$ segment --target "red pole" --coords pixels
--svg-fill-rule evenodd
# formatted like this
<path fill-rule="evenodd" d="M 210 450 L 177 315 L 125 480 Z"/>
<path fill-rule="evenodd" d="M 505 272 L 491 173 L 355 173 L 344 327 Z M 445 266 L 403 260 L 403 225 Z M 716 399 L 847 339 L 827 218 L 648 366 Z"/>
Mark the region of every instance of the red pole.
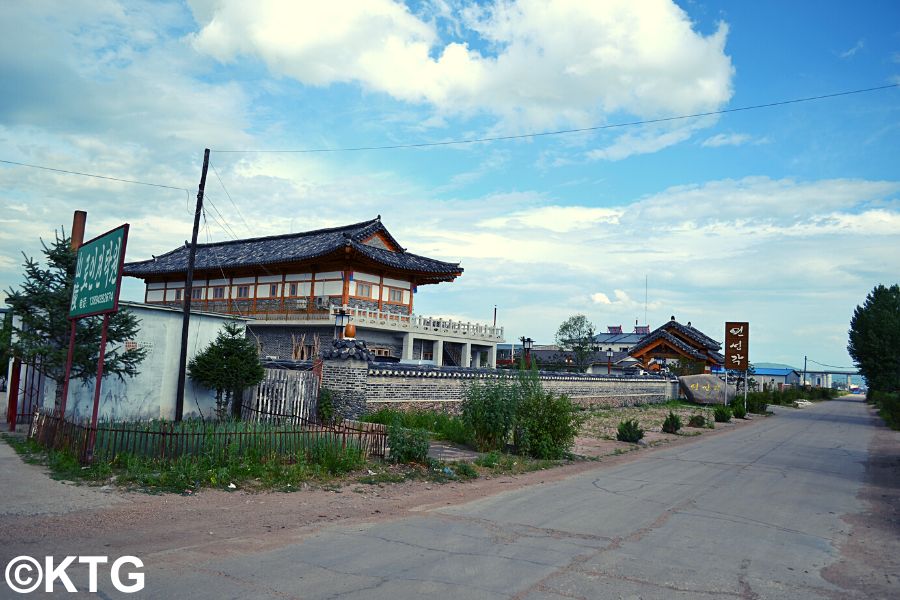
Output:
<path fill-rule="evenodd" d="M 21 360 L 17 357 L 14 358 L 10 382 L 7 388 L 8 399 L 7 418 L 10 432 L 14 432 L 16 425 L 16 419 L 18 408 L 18 399 L 21 365 Z"/>
<path fill-rule="evenodd" d="M 608 357 L 608 375 L 611 375 L 611 359 L 612 358 Z"/>
<path fill-rule="evenodd" d="M 105 356 L 105 351 L 107 343 L 107 335 L 109 319 L 109 313 L 104 314 L 103 321 L 97 374 L 94 393 L 94 400 L 89 441 L 86 455 L 88 462 L 92 462 L 97 429 L 99 404 Z"/>

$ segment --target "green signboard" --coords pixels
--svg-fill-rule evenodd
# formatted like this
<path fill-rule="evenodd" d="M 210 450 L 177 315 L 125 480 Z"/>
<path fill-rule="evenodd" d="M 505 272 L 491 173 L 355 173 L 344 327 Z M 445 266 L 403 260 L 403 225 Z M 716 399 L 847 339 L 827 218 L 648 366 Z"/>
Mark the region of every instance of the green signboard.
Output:
<path fill-rule="evenodd" d="M 118 308 L 118 299 L 129 225 L 125 224 L 84 243 L 78 250 L 76 272 L 70 308 L 69 319 L 75 319 L 87 316 L 116 312 Z"/>

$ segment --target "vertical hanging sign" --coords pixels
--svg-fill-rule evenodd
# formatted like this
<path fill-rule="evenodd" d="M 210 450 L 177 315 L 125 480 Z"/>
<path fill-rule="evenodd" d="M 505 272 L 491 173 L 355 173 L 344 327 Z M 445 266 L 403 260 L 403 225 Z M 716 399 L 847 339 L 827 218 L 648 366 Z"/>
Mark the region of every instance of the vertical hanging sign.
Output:
<path fill-rule="evenodd" d="M 725 359 L 725 368 L 738 371 L 747 371 L 749 367 L 749 322 L 726 322 L 725 327 L 725 345 L 724 349 Z"/>

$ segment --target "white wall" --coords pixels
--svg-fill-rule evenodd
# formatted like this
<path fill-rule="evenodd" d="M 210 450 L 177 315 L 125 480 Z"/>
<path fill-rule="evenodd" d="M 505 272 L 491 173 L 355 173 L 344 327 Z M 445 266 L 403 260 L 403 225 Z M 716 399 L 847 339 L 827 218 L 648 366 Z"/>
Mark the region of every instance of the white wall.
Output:
<path fill-rule="evenodd" d="M 138 316 L 140 329 L 134 340 L 148 350 L 146 357 L 139 365 L 139 375 L 121 380 L 116 376 L 103 377 L 99 409 L 99 419 L 174 419 L 175 402 L 181 335 L 182 311 L 122 303 Z M 188 361 L 213 341 L 228 317 L 204 314 L 192 313 L 188 342 Z M 70 385 L 66 414 L 71 419 L 90 419 L 93 405 L 94 380 L 87 382 L 73 380 Z M 185 386 L 184 416 L 212 416 L 215 404 L 215 392 L 195 385 L 188 377 Z M 55 396 L 55 384 L 48 380 L 44 397 L 44 407 L 52 408 Z M 115 351 L 115 346 L 108 346 L 107 353 Z"/>

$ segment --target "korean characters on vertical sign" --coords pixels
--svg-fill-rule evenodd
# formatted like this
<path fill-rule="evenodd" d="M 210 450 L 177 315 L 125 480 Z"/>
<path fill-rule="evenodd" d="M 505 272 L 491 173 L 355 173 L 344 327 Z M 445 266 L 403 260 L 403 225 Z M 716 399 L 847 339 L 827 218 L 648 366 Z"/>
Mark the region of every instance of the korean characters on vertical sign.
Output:
<path fill-rule="evenodd" d="M 749 322 L 726 322 L 725 327 L 725 346 L 724 350 L 725 358 L 725 367 L 730 370 L 745 371 L 749 368 Z"/>

